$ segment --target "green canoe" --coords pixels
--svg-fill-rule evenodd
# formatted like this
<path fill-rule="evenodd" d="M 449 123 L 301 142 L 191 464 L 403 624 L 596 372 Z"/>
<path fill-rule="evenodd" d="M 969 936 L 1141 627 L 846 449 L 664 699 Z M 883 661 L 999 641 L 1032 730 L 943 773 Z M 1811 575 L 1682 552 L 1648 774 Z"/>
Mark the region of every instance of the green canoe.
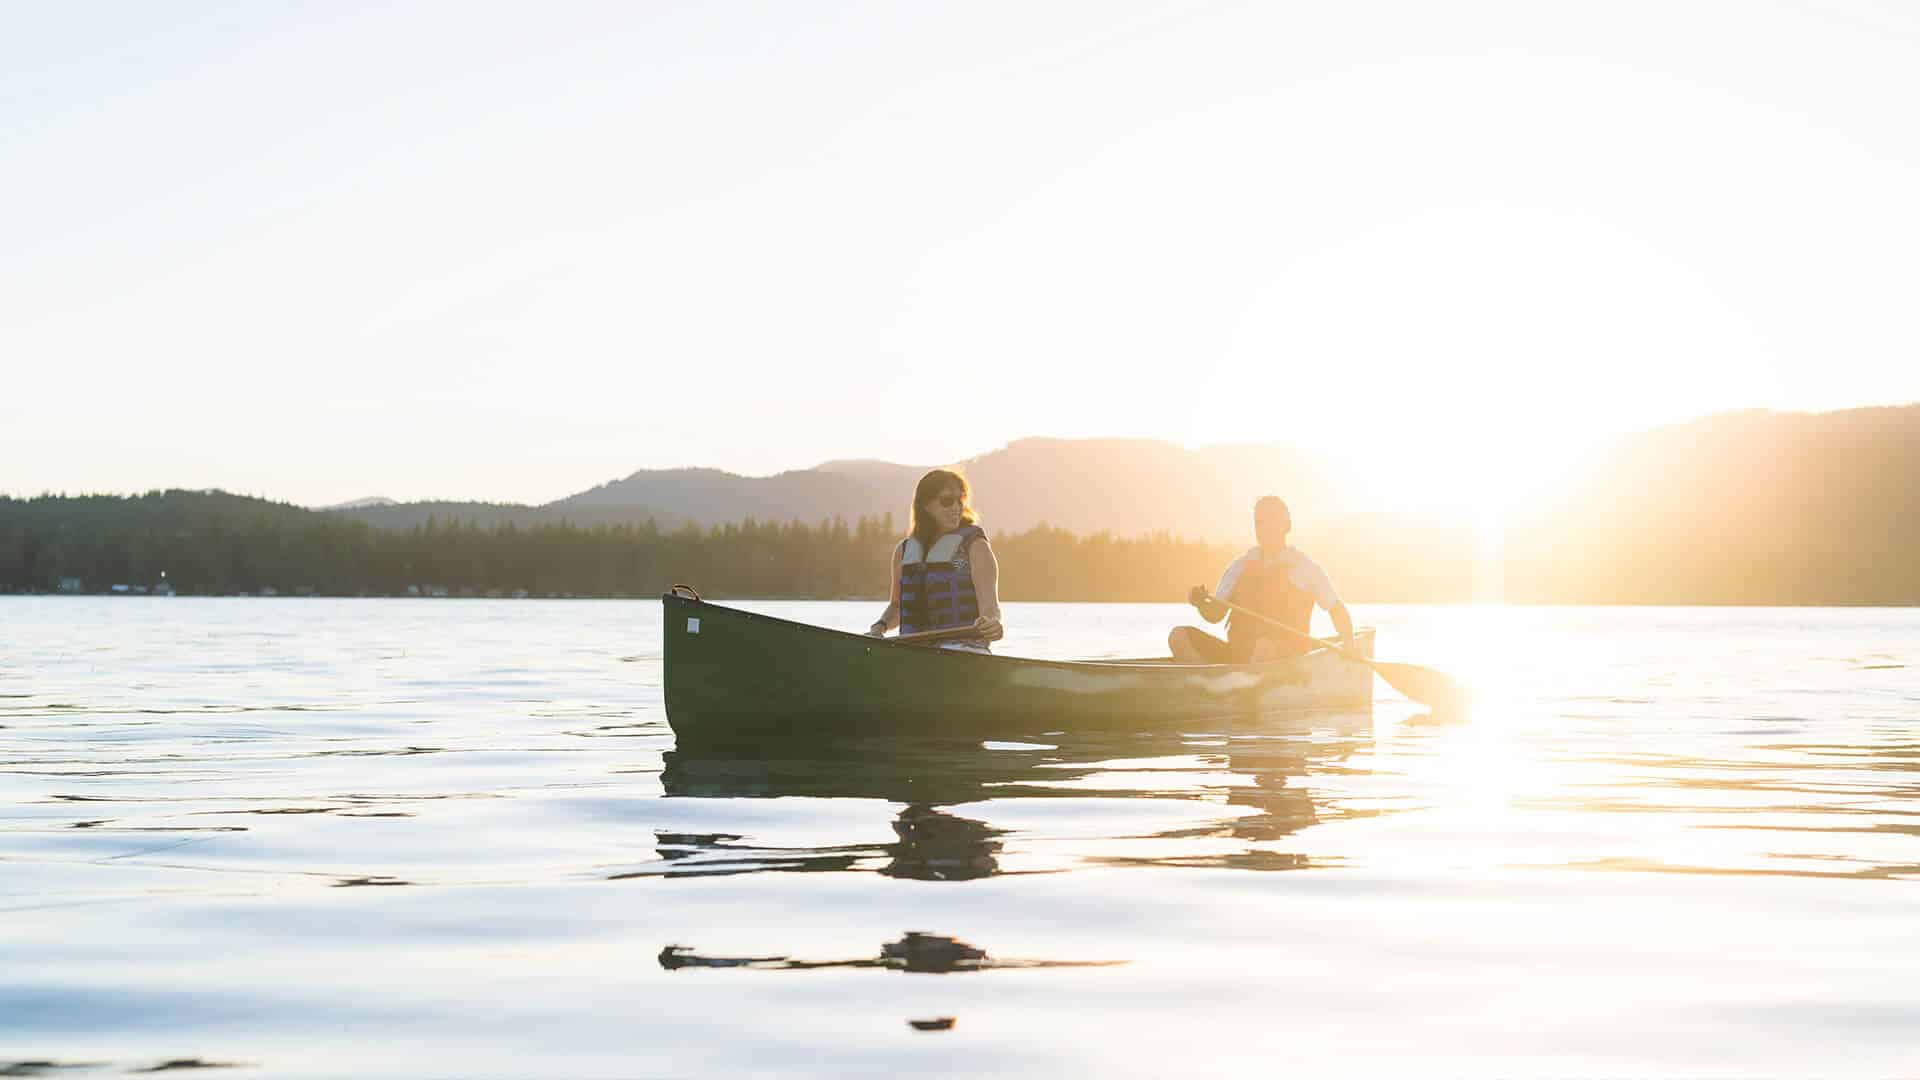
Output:
<path fill-rule="evenodd" d="M 1371 706 L 1373 672 L 1326 649 L 1271 663 L 1243 665 L 1184 665 L 1161 659 L 1062 662 L 946 650 L 792 622 L 670 593 L 663 597 L 665 702 L 669 721 L 681 745 L 829 734 L 902 733 L 963 737 L 1060 731 L 1141 731 L 1305 709 L 1365 709 Z M 1372 630 L 1359 632 L 1355 647 L 1372 656 Z"/>

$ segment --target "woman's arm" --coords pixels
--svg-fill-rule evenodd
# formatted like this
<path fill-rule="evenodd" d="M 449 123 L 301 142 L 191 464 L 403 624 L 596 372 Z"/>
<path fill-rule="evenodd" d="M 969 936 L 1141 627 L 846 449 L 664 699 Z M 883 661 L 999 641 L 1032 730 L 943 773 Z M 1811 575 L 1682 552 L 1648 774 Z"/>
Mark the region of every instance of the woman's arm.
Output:
<path fill-rule="evenodd" d="M 868 632 L 869 636 L 883 637 L 888 629 L 898 624 L 899 619 L 901 566 L 904 541 L 894 548 L 891 561 L 889 602 L 881 617 L 871 625 Z"/>
<path fill-rule="evenodd" d="M 997 560 L 987 540 L 982 536 L 971 543 L 969 553 L 970 571 L 980 615 L 975 625 L 987 632 L 988 640 L 996 640 L 1002 635 L 1001 614 L 997 590 Z"/>

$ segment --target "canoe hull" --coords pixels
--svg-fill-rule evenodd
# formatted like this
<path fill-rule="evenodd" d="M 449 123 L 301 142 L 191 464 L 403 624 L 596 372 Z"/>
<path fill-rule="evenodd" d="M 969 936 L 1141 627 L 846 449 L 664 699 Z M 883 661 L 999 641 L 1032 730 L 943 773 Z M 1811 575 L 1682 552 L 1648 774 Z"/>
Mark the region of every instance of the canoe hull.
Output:
<path fill-rule="evenodd" d="M 663 598 L 665 695 L 669 721 L 680 743 L 819 734 L 904 733 L 960 737 L 1055 730 L 1140 730 L 1300 709 L 1365 709 L 1371 705 L 1373 675 L 1367 667 L 1325 652 L 1258 665 L 1179 665 L 1168 662 L 1057 662 L 934 649 L 801 624 L 671 594 Z M 1367 630 L 1357 644 L 1371 656 L 1372 636 Z"/>

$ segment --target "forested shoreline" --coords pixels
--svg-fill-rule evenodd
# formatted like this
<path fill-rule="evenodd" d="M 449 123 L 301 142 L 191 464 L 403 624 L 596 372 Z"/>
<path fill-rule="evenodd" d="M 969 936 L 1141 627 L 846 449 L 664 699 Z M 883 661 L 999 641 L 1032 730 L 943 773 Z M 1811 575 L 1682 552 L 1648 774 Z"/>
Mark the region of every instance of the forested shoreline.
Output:
<path fill-rule="evenodd" d="M 658 595 L 677 582 L 691 582 L 711 597 L 859 598 L 884 596 L 890 551 L 899 534 L 890 516 L 813 523 L 747 521 L 702 529 L 691 524 L 665 531 L 653 523 L 579 526 L 568 523 L 490 526 L 433 519 L 412 528 L 384 530 L 335 514 L 215 492 L 169 491 L 136 496 L 0 498 L 0 593 L 152 591 L 162 585 L 181 595 L 454 596 L 609 597 Z M 1210 581 L 1238 549 L 1159 535 L 1125 540 L 1104 534 L 1082 536 L 1045 527 L 992 538 L 1004 567 L 1003 594 L 1009 600 L 1177 600 L 1193 582 Z"/>
<path fill-rule="evenodd" d="M 886 595 L 889 556 L 901 532 L 893 516 L 663 528 L 654 522 L 491 522 L 433 517 L 405 528 L 380 528 L 347 515 L 218 492 L 172 490 L 135 496 L 0 497 L 0 594 L 170 591 L 184 595 L 646 597 L 686 581 L 711 598 L 874 599 Z M 1327 568 L 1350 602 L 1456 602 L 1497 598 L 1520 604 L 1920 605 L 1920 567 L 1910 518 L 1896 501 L 1912 494 L 1850 489 L 1836 482 L 1796 486 L 1757 505 L 1747 491 L 1733 490 L 1711 501 L 1669 495 L 1656 481 L 1622 473 L 1623 492 L 1510 520 L 1502 547 L 1489 559 L 1484 535 L 1432 520 L 1376 515 L 1303 525 L 1294 541 Z M 1172 603 L 1194 584 L 1211 584 L 1245 545 L 1189 540 L 1164 532 L 1135 537 L 1072 532 L 1044 525 L 1018 532 L 993 531 L 1005 600 Z"/>

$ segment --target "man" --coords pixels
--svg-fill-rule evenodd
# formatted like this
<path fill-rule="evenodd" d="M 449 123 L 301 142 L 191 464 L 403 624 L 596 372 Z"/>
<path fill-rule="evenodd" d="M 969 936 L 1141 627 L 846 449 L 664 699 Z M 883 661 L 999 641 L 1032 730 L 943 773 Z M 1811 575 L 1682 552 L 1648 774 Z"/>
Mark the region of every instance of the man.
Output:
<path fill-rule="evenodd" d="M 1257 545 L 1227 567 L 1210 599 L 1202 586 L 1195 586 L 1188 597 L 1208 623 L 1217 623 L 1230 612 L 1218 599 L 1266 615 L 1303 633 L 1309 632 L 1315 605 L 1327 610 L 1345 648 L 1354 644 L 1351 616 L 1324 570 L 1303 553 L 1287 544 L 1292 522 L 1289 509 L 1279 497 L 1269 495 L 1257 500 L 1253 511 Z M 1193 664 L 1248 663 L 1301 654 L 1313 647 L 1261 620 L 1236 614 L 1229 617 L 1227 641 L 1192 626 L 1176 627 L 1169 635 L 1169 645 L 1176 662 Z"/>

